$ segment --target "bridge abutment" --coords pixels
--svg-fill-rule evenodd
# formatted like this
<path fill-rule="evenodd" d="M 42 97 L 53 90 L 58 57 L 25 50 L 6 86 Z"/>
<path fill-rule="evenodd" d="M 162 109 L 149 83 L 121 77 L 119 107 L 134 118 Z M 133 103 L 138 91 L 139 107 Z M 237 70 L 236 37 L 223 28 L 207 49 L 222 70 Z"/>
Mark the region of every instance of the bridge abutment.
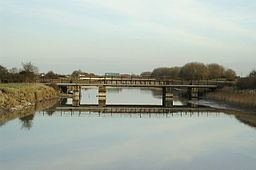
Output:
<path fill-rule="evenodd" d="M 190 100 L 195 98 L 198 99 L 199 97 L 199 89 L 197 88 L 190 88 L 189 86 L 188 91 L 188 97 Z"/>

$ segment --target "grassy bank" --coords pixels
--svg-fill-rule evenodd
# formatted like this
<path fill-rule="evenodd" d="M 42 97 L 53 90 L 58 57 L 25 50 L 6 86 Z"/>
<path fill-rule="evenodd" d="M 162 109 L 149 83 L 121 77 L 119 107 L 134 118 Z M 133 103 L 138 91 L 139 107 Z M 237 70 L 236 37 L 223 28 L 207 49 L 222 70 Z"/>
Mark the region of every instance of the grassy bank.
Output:
<path fill-rule="evenodd" d="M 256 109 L 256 91 L 254 90 L 236 90 L 232 88 L 223 88 L 223 89 L 207 94 L 207 98 L 212 100 L 216 100 L 217 101 L 222 102 L 239 107 L 244 108 L 252 109 Z"/>
<path fill-rule="evenodd" d="M 58 92 L 54 89 L 51 87 L 41 84 L 36 84 L 16 83 L 13 83 L 9 84 L 0 84 L 0 106 L 1 110 L 17 110 L 21 109 L 26 106 L 32 105 L 37 102 L 50 99 L 55 98 L 58 96 Z"/>
<path fill-rule="evenodd" d="M 24 109 L 12 111 L 13 112 L 8 112 L 5 114 L 0 114 L 0 126 L 11 120 L 18 118 L 27 117 L 25 116 L 33 115 L 36 111 L 40 111 L 45 110 L 46 114 L 51 114 L 51 111 L 47 109 L 51 108 L 55 108 L 55 107 L 58 103 L 58 98 L 54 98 L 56 99 L 47 100 L 40 102 L 34 103 L 36 104 L 31 107 L 25 107 Z"/>

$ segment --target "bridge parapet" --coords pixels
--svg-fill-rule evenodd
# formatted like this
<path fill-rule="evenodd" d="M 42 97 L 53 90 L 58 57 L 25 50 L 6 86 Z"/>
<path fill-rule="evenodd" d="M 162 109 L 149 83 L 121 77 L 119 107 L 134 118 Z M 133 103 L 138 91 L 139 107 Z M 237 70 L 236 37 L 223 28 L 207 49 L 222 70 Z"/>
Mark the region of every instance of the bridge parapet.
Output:
<path fill-rule="evenodd" d="M 137 78 L 139 77 L 134 78 L 130 78 L 106 77 L 85 77 L 87 78 L 77 79 L 68 78 L 52 79 L 41 79 L 36 81 L 39 83 L 44 83 L 48 84 L 55 83 L 53 84 L 66 83 L 87 84 L 107 84 L 112 85 L 116 84 L 143 85 L 171 85 L 169 84 L 178 85 L 215 85 L 219 87 L 226 86 L 232 86 L 236 83 L 233 81 L 229 81 L 209 80 L 195 80 L 191 81 L 181 80 L 165 79 L 155 78 L 157 79 L 149 78 Z"/>

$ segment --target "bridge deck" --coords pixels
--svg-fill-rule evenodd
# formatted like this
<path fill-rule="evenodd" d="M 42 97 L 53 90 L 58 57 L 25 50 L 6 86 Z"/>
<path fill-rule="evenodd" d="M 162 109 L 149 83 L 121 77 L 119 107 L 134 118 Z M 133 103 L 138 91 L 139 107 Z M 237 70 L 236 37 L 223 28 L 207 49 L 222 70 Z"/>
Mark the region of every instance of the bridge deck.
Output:
<path fill-rule="evenodd" d="M 101 86 L 118 87 L 159 87 L 157 88 L 164 87 L 181 88 L 216 88 L 219 86 L 215 85 L 192 85 L 174 84 L 121 84 L 103 83 L 57 83 L 58 86 Z"/>

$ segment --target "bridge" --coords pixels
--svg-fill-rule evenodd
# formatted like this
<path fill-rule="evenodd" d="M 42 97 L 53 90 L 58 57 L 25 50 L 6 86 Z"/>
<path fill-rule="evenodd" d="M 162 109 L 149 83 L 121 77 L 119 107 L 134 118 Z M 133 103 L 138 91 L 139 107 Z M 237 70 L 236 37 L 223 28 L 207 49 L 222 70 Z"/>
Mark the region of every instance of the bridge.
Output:
<path fill-rule="evenodd" d="M 107 87 L 119 87 L 142 88 L 158 88 L 162 89 L 162 105 L 166 107 L 173 107 L 173 89 L 186 89 L 186 96 L 190 99 L 195 98 L 199 98 L 199 93 L 204 93 L 208 91 L 213 91 L 220 86 L 217 84 L 208 84 L 208 82 L 199 81 L 195 82 L 183 81 L 177 81 L 165 79 L 156 79 L 134 78 L 118 78 L 110 77 L 112 78 L 106 77 L 95 77 L 97 78 L 71 79 L 59 79 L 50 81 L 46 81 L 43 83 L 55 83 L 60 89 L 61 93 L 67 93 L 70 91 L 74 91 L 73 100 L 73 106 L 80 106 L 81 88 L 84 87 L 94 86 L 98 87 L 98 105 L 102 106 L 106 106 L 106 99 Z"/>
<path fill-rule="evenodd" d="M 234 85 L 235 81 L 217 80 L 189 80 L 191 81 L 185 80 L 178 80 L 163 78 L 153 78 L 133 77 L 84 77 L 82 78 L 69 78 L 49 79 L 41 79 L 36 82 L 41 83 L 46 83 L 50 84 L 63 83 L 75 83 L 80 84 L 78 83 L 91 84 L 123 84 L 128 85 L 126 84 L 134 85 L 132 84 L 149 85 L 165 85 L 169 84 L 184 85 L 190 84 L 205 85 L 210 85 L 223 86 L 227 85 L 230 86 Z"/>
<path fill-rule="evenodd" d="M 55 116 L 72 117 L 80 117 L 95 116 L 100 117 L 98 116 L 105 117 L 119 117 L 142 118 L 159 118 L 180 117 L 204 117 L 221 116 L 219 115 L 226 116 L 230 115 L 223 114 L 220 110 L 208 107 L 201 107 L 194 108 L 187 106 L 177 106 L 170 108 L 165 108 L 160 106 L 148 105 L 108 105 L 104 107 L 100 107 L 96 105 L 84 105 L 79 107 L 65 106 L 61 106 L 54 108 L 51 112 L 43 111 L 39 112 L 43 115 L 48 115 L 48 113 L 54 114 Z"/>
<path fill-rule="evenodd" d="M 54 111 L 65 112 L 79 112 L 100 113 L 165 113 L 186 112 L 215 112 L 218 110 L 217 109 L 209 107 L 194 105 L 185 105 L 169 107 L 164 107 L 160 105 L 109 105 L 101 106 L 90 104 L 83 104 L 78 107 L 71 106 L 73 105 L 71 104 L 64 104 L 66 105 L 61 105 L 55 108 L 54 107 Z"/>

